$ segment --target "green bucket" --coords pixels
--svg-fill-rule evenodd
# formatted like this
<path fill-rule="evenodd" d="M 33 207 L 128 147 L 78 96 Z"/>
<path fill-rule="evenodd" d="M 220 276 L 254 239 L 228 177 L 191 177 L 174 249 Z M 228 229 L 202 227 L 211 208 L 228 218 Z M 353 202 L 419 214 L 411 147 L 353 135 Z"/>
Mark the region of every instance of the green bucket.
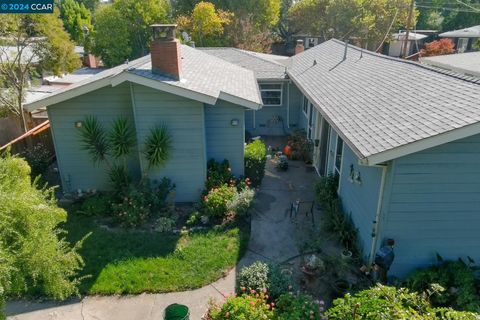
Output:
<path fill-rule="evenodd" d="M 190 315 L 188 307 L 184 305 L 177 304 L 173 304 L 168 306 L 165 310 L 164 315 L 164 320 L 189 320 L 189 315 Z"/>

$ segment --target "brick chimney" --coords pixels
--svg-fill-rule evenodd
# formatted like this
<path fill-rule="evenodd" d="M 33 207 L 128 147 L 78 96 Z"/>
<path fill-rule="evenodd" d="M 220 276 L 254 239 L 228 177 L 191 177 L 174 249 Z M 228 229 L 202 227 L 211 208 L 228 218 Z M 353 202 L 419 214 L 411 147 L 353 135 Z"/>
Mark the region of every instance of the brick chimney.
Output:
<path fill-rule="evenodd" d="M 295 48 L 295 55 L 296 55 L 300 53 L 304 52 L 305 48 L 303 42 L 303 40 L 299 39 L 298 38 Z"/>
<path fill-rule="evenodd" d="M 176 24 L 156 24 L 151 25 L 153 33 L 153 40 L 151 44 L 151 56 L 152 72 L 158 74 L 167 76 L 179 81 L 181 74 L 181 51 L 180 42 L 175 37 Z"/>

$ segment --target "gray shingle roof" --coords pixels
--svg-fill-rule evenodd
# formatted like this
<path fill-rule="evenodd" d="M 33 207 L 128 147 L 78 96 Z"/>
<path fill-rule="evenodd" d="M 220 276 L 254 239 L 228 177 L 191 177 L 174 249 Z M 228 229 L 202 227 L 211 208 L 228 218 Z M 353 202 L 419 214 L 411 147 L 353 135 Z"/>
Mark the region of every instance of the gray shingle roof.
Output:
<path fill-rule="evenodd" d="M 222 96 L 228 96 L 247 101 L 249 105 L 261 106 L 262 102 L 255 76 L 253 72 L 188 46 L 181 45 L 182 69 L 181 80 L 178 81 L 168 77 L 152 73 L 151 70 L 151 60 L 150 55 L 148 55 L 125 64 L 120 65 L 106 70 L 96 74 L 85 80 L 76 83 L 57 91 L 46 97 L 42 97 L 40 100 L 31 102 L 35 108 L 39 101 L 47 99 L 95 82 L 109 78 L 113 78 L 125 73 L 139 76 L 158 81 L 171 86 L 202 94 L 211 98 L 216 99 Z"/>
<path fill-rule="evenodd" d="M 476 123 L 480 122 L 480 79 L 451 75 L 414 63 L 369 52 L 363 52 L 357 47 L 349 46 L 346 60 L 342 61 L 344 54 L 344 43 L 336 40 L 330 40 L 292 58 L 292 65 L 288 73 L 294 81 L 342 136 L 359 157 L 364 158 Z"/>
<path fill-rule="evenodd" d="M 282 60 L 288 60 L 288 56 L 283 59 L 273 55 L 269 58 L 265 58 L 264 54 L 258 54 L 244 50 L 233 48 L 197 48 L 213 56 L 217 57 L 246 69 L 254 71 L 255 75 L 258 80 L 281 79 L 285 79 L 285 67 L 282 63 Z"/>
<path fill-rule="evenodd" d="M 129 72 L 138 75 L 152 79 L 165 82 L 172 85 L 213 97 L 218 97 L 220 92 L 244 99 L 260 105 L 262 104 L 258 87 L 253 72 L 250 71 L 199 50 L 184 45 L 181 50 L 182 56 L 182 70 L 181 81 L 173 81 L 169 78 L 151 72 L 151 63 L 150 59 L 143 64 L 129 70 Z"/>
<path fill-rule="evenodd" d="M 480 51 L 478 52 L 472 52 L 455 54 L 420 58 L 421 62 L 429 65 L 461 73 L 468 75 L 469 74 L 476 77 L 480 77 Z"/>
<path fill-rule="evenodd" d="M 476 25 L 478 26 L 474 26 L 467 28 L 451 31 L 445 32 L 438 35 L 441 37 L 454 37 L 452 38 L 461 37 L 471 37 L 475 38 L 476 37 L 480 37 L 480 25 Z"/>

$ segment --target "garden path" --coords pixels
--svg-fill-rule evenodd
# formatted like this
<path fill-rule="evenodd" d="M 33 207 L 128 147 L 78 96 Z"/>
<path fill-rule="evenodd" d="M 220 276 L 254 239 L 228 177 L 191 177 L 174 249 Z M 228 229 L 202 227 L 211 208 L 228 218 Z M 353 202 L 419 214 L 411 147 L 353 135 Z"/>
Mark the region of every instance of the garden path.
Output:
<path fill-rule="evenodd" d="M 14 301 L 7 304 L 8 320 L 158 320 L 163 319 L 163 311 L 169 304 L 180 303 L 188 306 L 191 313 L 190 320 L 200 320 L 206 309 L 210 299 L 222 300 L 226 296 L 234 293 L 236 273 L 242 266 L 247 265 L 256 260 L 279 263 L 299 254 L 294 235 L 294 228 L 289 215 L 290 204 L 298 199 L 302 201 L 313 201 L 313 187 L 316 177 L 315 173 L 307 169 L 302 162 L 290 162 L 290 169 L 285 172 L 276 171 L 274 161 L 268 161 L 264 180 L 253 209 L 251 237 L 248 250 L 235 269 L 230 271 L 226 277 L 199 289 L 184 292 L 161 294 L 143 294 L 135 296 L 89 296 L 79 300 L 72 300 L 60 303 L 47 302 Z"/>

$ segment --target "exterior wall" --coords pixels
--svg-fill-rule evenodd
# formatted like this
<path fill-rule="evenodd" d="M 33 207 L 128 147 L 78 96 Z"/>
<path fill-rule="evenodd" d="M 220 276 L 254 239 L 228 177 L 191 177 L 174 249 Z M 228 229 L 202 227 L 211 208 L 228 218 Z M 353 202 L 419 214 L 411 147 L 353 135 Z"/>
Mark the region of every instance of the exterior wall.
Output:
<path fill-rule="evenodd" d="M 415 268 L 428 265 L 436 261 L 436 252 L 446 259 L 454 259 L 470 256 L 477 262 L 480 258 L 480 234 L 477 229 L 480 222 L 480 134 L 466 139 L 459 140 L 394 160 L 390 194 L 387 200 L 382 237 L 395 239 L 396 243 L 395 249 L 396 255 L 391 271 L 396 276 L 404 276 Z"/>
<path fill-rule="evenodd" d="M 297 129 L 304 128 L 300 125 L 303 123 L 305 124 L 305 117 L 302 112 L 302 107 L 303 95 L 293 82 L 290 82 L 287 86 L 287 91 L 289 88 L 290 110 L 290 130 L 293 131 Z"/>
<path fill-rule="evenodd" d="M 232 169 L 232 173 L 237 176 L 244 175 L 244 133 L 245 129 L 244 112 L 244 108 L 224 101 L 218 101 L 215 106 L 205 106 L 205 124 L 206 136 L 207 160 L 212 159 L 219 161 L 228 160 Z M 240 120 L 238 126 L 232 126 L 230 121 L 234 119 Z"/>
<path fill-rule="evenodd" d="M 114 88 L 110 87 L 100 89 L 92 92 L 52 106 L 47 107 L 56 151 L 57 160 L 64 192 L 69 192 L 79 190 L 98 189 L 103 190 L 108 189 L 108 179 L 106 167 L 102 164 L 95 165 L 86 151 L 82 149 L 78 130 L 75 126 L 75 122 L 84 120 L 86 116 L 96 116 L 106 130 L 119 115 L 131 120 L 133 125 L 133 116 L 129 88 L 126 84 Z M 134 156 L 130 167 L 138 169 L 138 156 Z M 138 174 L 138 170 L 132 169 L 134 173 Z"/>
<path fill-rule="evenodd" d="M 374 226 L 373 222 L 376 217 L 382 174 L 382 169 L 377 167 L 358 166 L 358 158 L 345 143 L 344 147 L 339 187 L 339 194 L 342 200 L 344 212 L 350 215 L 355 225 L 358 229 L 358 233 L 360 245 L 363 250 L 364 257 L 368 257 L 370 253 L 372 241 L 372 231 Z M 350 178 L 350 167 L 353 166 L 354 173 L 360 173 L 361 183 Z"/>
<path fill-rule="evenodd" d="M 140 150 L 143 150 L 143 142 L 153 127 L 166 123 L 173 140 L 173 148 L 171 156 L 165 167 L 151 170 L 149 174 L 151 178 L 159 180 L 163 177 L 169 177 L 177 186 L 177 197 L 176 201 L 181 202 L 198 201 L 203 188 L 206 175 L 205 116 L 203 103 L 138 85 L 132 85 L 134 98 L 134 110 L 138 141 Z M 141 155 L 142 170 L 147 170 L 147 164 Z"/>
<path fill-rule="evenodd" d="M 246 111 L 245 116 L 245 123 L 246 130 L 250 132 L 253 136 L 260 135 L 286 135 L 298 127 L 301 114 L 301 108 L 302 96 L 300 92 L 293 83 L 290 84 L 286 81 L 282 81 L 283 85 L 282 98 L 282 106 L 263 106 L 262 110 L 254 111 Z M 266 81 L 262 83 L 280 83 L 273 81 Z M 275 118 L 281 119 L 277 122 Z"/>

